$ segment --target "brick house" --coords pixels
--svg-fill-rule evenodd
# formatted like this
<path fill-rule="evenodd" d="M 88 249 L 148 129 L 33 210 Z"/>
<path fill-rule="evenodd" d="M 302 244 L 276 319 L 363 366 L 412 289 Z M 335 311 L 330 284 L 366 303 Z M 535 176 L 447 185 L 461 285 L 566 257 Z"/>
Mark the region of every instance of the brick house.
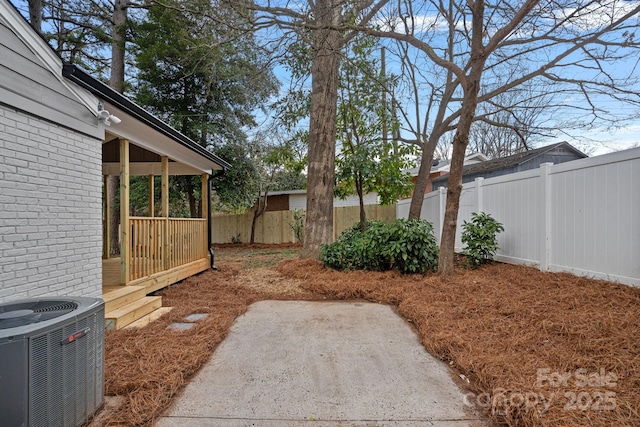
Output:
<path fill-rule="evenodd" d="M 209 268 L 210 215 L 207 200 L 203 200 L 200 218 L 170 218 L 168 212 L 168 192 L 162 194 L 162 214 L 155 218 L 130 218 L 128 202 L 129 177 L 135 175 L 148 177 L 151 183 L 155 175 L 168 182 L 168 175 L 194 175 L 202 177 L 202 194 L 209 194 L 208 179 L 213 171 L 228 168 L 228 164 L 118 93 L 76 67 L 66 65 L 7 0 L 0 0 L 0 302 L 25 298 L 51 296 L 102 296 L 105 301 L 107 324 L 118 329 L 135 320 L 131 313 L 146 314 L 162 306 L 159 297 L 146 297 L 149 293 Z M 108 175 L 120 175 L 120 256 L 112 259 L 102 245 L 109 235 L 103 231 L 110 219 L 103 207 L 109 198 L 102 195 Z M 154 199 L 150 184 L 149 201 Z"/>

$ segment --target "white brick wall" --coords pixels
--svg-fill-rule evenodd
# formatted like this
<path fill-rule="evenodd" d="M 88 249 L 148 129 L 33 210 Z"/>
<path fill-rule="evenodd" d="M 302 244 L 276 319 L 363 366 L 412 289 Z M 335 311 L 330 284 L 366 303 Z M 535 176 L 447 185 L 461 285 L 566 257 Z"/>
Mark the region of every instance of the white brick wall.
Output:
<path fill-rule="evenodd" d="M 101 296 L 102 212 L 101 141 L 69 130 L 4 106 L 0 105 L 0 302 L 39 296 Z"/>

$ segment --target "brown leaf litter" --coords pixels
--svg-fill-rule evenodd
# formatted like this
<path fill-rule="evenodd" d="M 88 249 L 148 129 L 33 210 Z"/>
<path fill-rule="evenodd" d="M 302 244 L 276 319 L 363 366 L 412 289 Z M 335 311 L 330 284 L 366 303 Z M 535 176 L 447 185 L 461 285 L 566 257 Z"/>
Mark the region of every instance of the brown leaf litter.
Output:
<path fill-rule="evenodd" d="M 118 396 L 117 403 L 105 409 L 93 422 L 93 426 L 129 426 L 148 425 L 165 410 L 179 391 L 209 358 L 219 343 L 224 339 L 235 319 L 253 302 L 264 299 L 364 299 L 394 306 L 400 315 L 414 325 L 427 351 L 448 363 L 468 380 L 468 400 L 482 408 L 494 421 L 511 426 L 639 426 L 640 420 L 640 289 L 558 273 L 544 273 L 532 268 L 495 263 L 477 270 L 457 269 L 452 277 L 442 279 L 434 275 L 402 275 L 396 272 L 339 272 L 324 268 L 319 262 L 297 258 L 296 245 L 280 248 L 265 244 L 257 247 L 241 246 L 218 247 L 216 256 L 219 271 L 208 271 L 162 290 L 163 305 L 174 307 L 170 313 L 141 329 L 128 329 L 107 333 L 105 340 L 105 379 L 107 396 Z M 200 321 L 186 333 L 165 329 L 169 323 L 181 321 L 191 313 L 208 313 L 209 317 Z"/>

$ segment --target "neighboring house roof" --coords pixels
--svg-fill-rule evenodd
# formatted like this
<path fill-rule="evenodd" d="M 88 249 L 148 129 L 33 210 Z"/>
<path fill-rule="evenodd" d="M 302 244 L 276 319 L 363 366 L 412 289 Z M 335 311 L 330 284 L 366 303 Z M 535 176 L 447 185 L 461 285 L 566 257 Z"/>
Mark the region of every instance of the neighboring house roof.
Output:
<path fill-rule="evenodd" d="M 269 196 L 276 195 L 280 195 L 299 194 L 306 194 L 308 190 L 304 189 L 298 189 L 296 190 L 289 190 L 273 191 L 268 193 Z"/>
<path fill-rule="evenodd" d="M 143 126 L 134 126 L 130 121 L 127 126 L 115 125 L 109 129 L 109 132 L 122 137 L 129 138 L 134 142 L 152 151 L 154 146 L 164 141 L 165 154 L 173 159 L 190 165 L 201 170 L 222 170 L 231 168 L 231 165 L 167 124 L 110 87 L 74 65 L 63 65 L 63 75 L 73 82 L 86 89 L 105 102 L 104 109 L 117 116 L 125 123 L 127 117 L 139 122 Z M 154 133 L 158 133 L 165 138 L 158 139 Z M 171 141 L 180 145 L 174 146 L 166 143 Z M 146 147 L 145 141 L 149 141 Z M 154 131 L 149 134 L 149 130 Z"/>
<path fill-rule="evenodd" d="M 474 164 L 464 167 L 463 174 L 469 174 L 491 170 L 505 168 L 517 165 L 521 165 L 534 159 L 548 152 L 555 151 L 559 148 L 565 148 L 573 152 L 580 157 L 587 157 L 587 155 L 578 150 L 567 142 L 562 142 L 550 145 L 531 150 L 526 151 L 502 158 L 498 158 L 479 163 Z"/>
<path fill-rule="evenodd" d="M 430 172 L 431 173 L 445 172 L 449 171 L 450 163 L 451 163 L 449 159 L 439 160 L 434 158 Z M 464 163 L 465 165 L 469 164 L 473 164 L 481 162 L 488 161 L 489 159 L 487 156 L 481 153 L 473 153 L 465 156 Z M 411 176 L 417 176 L 419 171 L 419 167 L 407 169 Z"/>
<path fill-rule="evenodd" d="M 298 189 L 296 190 L 289 190 L 269 192 L 268 197 L 272 200 L 286 199 L 287 203 L 280 201 L 277 202 L 277 206 L 272 209 L 267 208 L 267 210 L 284 210 L 305 209 L 306 205 L 307 189 Z M 351 195 L 343 199 L 336 197 L 333 198 L 334 207 L 357 206 L 359 203 L 359 199 L 357 195 Z M 378 194 L 375 192 L 370 192 L 363 196 L 365 205 L 378 204 Z"/>
<path fill-rule="evenodd" d="M 513 169 L 513 172 L 523 168 L 521 167 L 528 163 L 532 163 L 535 159 L 553 152 L 568 152 L 573 154 L 573 158 L 569 158 L 566 160 L 572 160 L 576 158 L 584 158 L 588 156 L 577 149 L 567 142 L 562 142 L 526 151 L 509 156 L 463 166 L 463 177 L 476 176 L 492 173 L 495 175 L 501 175 L 497 171 L 505 170 L 505 171 Z M 434 186 L 438 183 L 445 183 L 448 179 L 448 173 L 433 180 Z M 466 182 L 463 178 L 463 182 Z"/>

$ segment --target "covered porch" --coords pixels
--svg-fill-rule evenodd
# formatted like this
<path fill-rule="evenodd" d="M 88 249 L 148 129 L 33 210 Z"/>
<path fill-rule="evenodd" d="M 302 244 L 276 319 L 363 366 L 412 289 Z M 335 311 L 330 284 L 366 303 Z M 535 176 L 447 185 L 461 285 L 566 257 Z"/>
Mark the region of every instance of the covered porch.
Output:
<path fill-rule="evenodd" d="M 210 267 L 210 193 L 209 178 L 213 172 L 228 169 L 230 165 L 195 142 L 111 88 L 73 65 L 68 65 L 62 70 L 65 76 L 94 94 L 101 100 L 99 119 L 104 126 L 105 136 L 102 147 L 103 203 L 103 294 L 107 329 L 119 329 L 135 322 L 143 325 L 164 312 L 161 298 L 149 294 L 205 270 Z M 200 200 L 198 212 L 185 217 L 170 211 L 169 190 L 170 176 L 199 177 L 188 182 L 198 181 Z M 138 185 L 146 177 L 146 204 L 143 209 L 131 209 L 131 181 L 134 176 Z M 119 184 L 115 186 L 113 177 L 119 177 Z M 145 193 L 137 186 L 136 194 Z"/>
<path fill-rule="evenodd" d="M 113 138 L 103 144 L 103 174 L 104 178 L 103 213 L 103 298 L 107 304 L 106 315 L 106 325 L 108 329 L 118 329 L 135 322 L 147 322 L 167 310 L 160 310 L 162 302 L 160 297 L 147 296 L 151 293 L 205 270 L 210 266 L 208 246 L 209 236 L 208 229 L 209 199 L 208 174 L 132 143 L 127 139 L 108 133 Z M 201 189 L 199 218 L 182 218 L 169 216 L 169 178 L 171 176 L 200 176 Z M 143 177 L 147 182 L 146 206 L 132 210 L 145 216 L 132 216 L 130 185 L 132 177 Z M 156 216 L 156 179 L 160 176 L 161 186 L 159 212 Z M 119 177 L 118 195 L 111 194 L 113 187 L 109 181 L 115 176 Z M 114 209 L 111 205 L 115 199 L 119 202 L 119 218 L 113 218 Z M 114 247 L 118 248 L 117 254 L 111 255 Z M 114 237 L 114 225 L 118 231 Z"/>

